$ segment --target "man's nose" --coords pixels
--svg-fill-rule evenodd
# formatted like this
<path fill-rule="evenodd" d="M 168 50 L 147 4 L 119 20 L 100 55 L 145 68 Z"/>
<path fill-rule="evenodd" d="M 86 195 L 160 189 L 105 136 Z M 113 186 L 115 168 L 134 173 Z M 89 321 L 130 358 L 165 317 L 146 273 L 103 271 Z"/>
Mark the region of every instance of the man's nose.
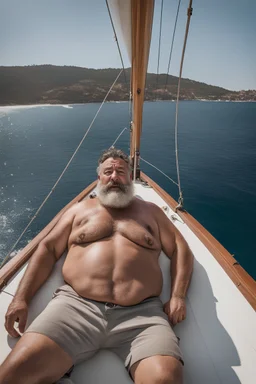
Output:
<path fill-rule="evenodd" d="M 117 181 L 118 179 L 118 175 L 116 171 L 114 170 L 112 173 L 111 178 L 113 181 Z"/>

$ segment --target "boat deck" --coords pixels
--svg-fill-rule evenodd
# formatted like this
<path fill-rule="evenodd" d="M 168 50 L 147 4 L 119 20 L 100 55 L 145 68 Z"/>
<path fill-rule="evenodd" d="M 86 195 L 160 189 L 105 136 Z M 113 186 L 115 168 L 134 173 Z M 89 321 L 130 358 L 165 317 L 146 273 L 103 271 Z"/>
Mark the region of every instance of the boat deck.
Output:
<path fill-rule="evenodd" d="M 180 339 L 180 344 L 184 357 L 184 384 L 240 384 L 251 384 L 256 376 L 256 318 L 254 310 L 210 252 L 182 220 L 151 187 L 139 182 L 135 186 L 136 195 L 144 200 L 153 202 L 162 208 L 169 218 L 186 239 L 195 257 L 193 276 L 187 299 L 187 319 L 175 327 L 175 333 Z M 89 384 L 112 383 L 127 384 L 132 382 L 119 358 L 110 352 L 101 351 L 90 360 L 75 367 L 71 377 L 72 381 L 76 384 L 83 383 Z M 4 328 L 4 316 L 26 268 L 26 264 L 16 275 L 0 295 L 0 346 L 0 364 L 15 345 L 16 340 L 8 336 Z M 28 324 L 40 313 L 50 300 L 55 289 L 63 283 L 61 268 L 65 259 L 65 253 L 55 266 L 53 273 L 31 302 Z M 160 263 L 163 274 L 164 283 L 161 298 L 163 302 L 169 300 L 170 288 L 170 279 L 169 275 L 170 261 L 162 252 L 160 259 Z"/>

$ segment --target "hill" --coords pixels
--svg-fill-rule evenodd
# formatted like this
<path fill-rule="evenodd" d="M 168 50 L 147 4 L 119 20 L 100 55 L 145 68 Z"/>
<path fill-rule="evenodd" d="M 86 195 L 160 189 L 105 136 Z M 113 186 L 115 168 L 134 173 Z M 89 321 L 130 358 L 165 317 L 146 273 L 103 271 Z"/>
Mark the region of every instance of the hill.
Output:
<path fill-rule="evenodd" d="M 35 65 L 37 66 L 11 67 L 6 67 L 0 66 L 0 105 L 19 105 L 47 103 L 57 104 L 74 103 L 101 102 L 120 70 L 111 68 L 107 69 L 92 69 L 69 66 Z M 182 79 L 180 100 L 194 100 L 198 99 L 213 100 L 256 100 L 256 91 L 250 91 L 232 92 L 226 89 L 187 79 Z M 166 75 L 162 74 L 157 77 L 156 74 L 148 73 L 147 78 L 145 96 L 145 100 L 176 100 L 176 95 L 178 78 L 174 76 L 169 75 L 167 88 L 165 90 Z M 129 96 L 129 89 L 130 69 L 126 69 L 126 83 L 123 73 L 120 77 L 108 98 L 109 101 L 128 100 Z"/>

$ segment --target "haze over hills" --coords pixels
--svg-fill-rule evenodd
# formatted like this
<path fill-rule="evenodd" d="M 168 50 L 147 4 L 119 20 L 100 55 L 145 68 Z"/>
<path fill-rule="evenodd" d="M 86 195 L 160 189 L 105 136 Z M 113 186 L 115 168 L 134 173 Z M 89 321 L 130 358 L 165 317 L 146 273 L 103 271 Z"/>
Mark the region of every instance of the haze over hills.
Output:
<path fill-rule="evenodd" d="M 110 68 L 106 69 L 92 69 L 70 66 L 36 65 L 35 66 L 13 67 L 6 67 L 0 66 L 0 105 L 53 104 L 101 102 L 121 69 Z M 242 101 L 256 101 L 256 90 L 234 92 L 223 88 L 187 79 L 182 79 L 180 98 L 182 100 L 219 100 Z M 165 90 L 166 74 L 157 75 L 149 72 L 147 76 L 145 96 L 146 100 L 176 100 L 178 78 L 171 75 L 168 76 L 168 84 Z M 129 97 L 130 68 L 125 70 L 126 76 L 126 83 L 123 73 L 120 77 L 111 92 L 107 100 L 110 101 L 127 101 Z"/>

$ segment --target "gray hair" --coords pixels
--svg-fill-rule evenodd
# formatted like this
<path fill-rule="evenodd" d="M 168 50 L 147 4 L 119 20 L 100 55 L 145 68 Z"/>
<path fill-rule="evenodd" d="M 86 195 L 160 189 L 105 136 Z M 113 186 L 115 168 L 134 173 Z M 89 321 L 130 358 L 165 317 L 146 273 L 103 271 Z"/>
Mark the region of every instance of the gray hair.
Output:
<path fill-rule="evenodd" d="M 117 159 L 119 158 L 123 160 L 127 163 L 129 172 L 131 172 L 132 168 L 131 166 L 130 157 L 123 152 L 122 150 L 114 148 L 115 147 L 111 147 L 108 149 L 103 151 L 101 155 L 98 160 L 97 174 L 99 174 L 101 164 L 105 162 L 108 158 L 112 158 Z"/>

